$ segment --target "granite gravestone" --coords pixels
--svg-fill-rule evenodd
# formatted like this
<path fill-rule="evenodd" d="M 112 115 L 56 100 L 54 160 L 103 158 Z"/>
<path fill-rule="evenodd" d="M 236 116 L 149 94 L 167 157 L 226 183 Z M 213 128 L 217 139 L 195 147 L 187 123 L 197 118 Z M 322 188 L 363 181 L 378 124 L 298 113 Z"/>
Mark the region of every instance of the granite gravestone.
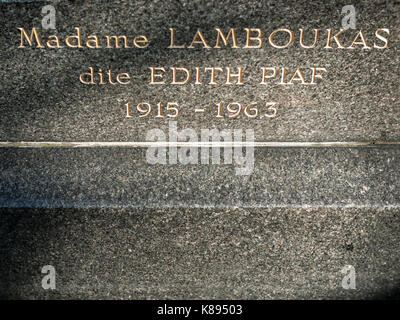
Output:
<path fill-rule="evenodd" d="M 400 198 L 399 23 L 399 1 L 360 1 L 352 6 L 342 1 L 313 1 L 307 4 L 284 1 L 176 1 L 57 1 L 3 1 L 0 5 L 1 20 L 0 145 L 0 250 L 3 262 L 0 267 L 0 295 L 4 298 L 131 298 L 362 298 L 398 296 Z M 56 289 L 44 289 L 42 267 L 55 266 Z M 344 285 L 346 265 L 356 274 L 355 288 Z"/>

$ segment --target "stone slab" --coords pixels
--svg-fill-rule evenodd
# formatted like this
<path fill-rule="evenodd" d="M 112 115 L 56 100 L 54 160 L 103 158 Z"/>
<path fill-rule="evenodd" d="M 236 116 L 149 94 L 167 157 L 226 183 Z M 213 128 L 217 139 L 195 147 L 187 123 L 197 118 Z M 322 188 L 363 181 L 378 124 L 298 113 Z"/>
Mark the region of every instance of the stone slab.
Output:
<path fill-rule="evenodd" d="M 199 27 L 207 38 L 214 37 L 214 28 L 219 27 L 226 32 L 231 27 L 238 28 L 238 38 L 243 42 L 243 27 L 259 27 L 267 34 L 278 28 L 288 28 L 295 31 L 297 40 L 299 27 L 309 31 L 315 28 L 340 30 L 342 17 L 341 9 L 345 4 L 341 1 L 314 1 L 310 4 L 269 1 L 137 1 L 128 3 L 119 1 L 81 2 L 63 1 L 57 4 L 57 33 L 62 39 L 74 31 L 74 27 L 81 26 L 85 36 L 93 33 L 100 35 L 125 34 L 129 36 L 144 34 L 150 38 L 148 49 L 56 49 L 18 48 L 20 37 L 18 27 L 29 29 L 36 26 L 42 35 L 55 33 L 41 28 L 43 2 L 1 4 L 0 58 L 2 62 L 0 72 L 0 141 L 143 141 L 147 130 L 154 128 L 166 129 L 167 118 L 125 118 L 125 102 L 130 101 L 133 105 L 146 100 L 154 105 L 158 102 L 180 102 L 182 111 L 178 121 L 181 127 L 199 128 L 254 128 L 257 141 L 400 141 L 399 84 L 399 31 L 398 27 L 400 3 L 396 1 L 371 1 L 357 3 L 357 29 L 363 29 L 370 39 L 378 27 L 391 29 L 389 50 L 356 50 L 324 49 L 326 34 L 321 31 L 321 40 L 316 48 L 306 50 L 295 44 L 286 49 L 276 49 L 267 45 L 259 49 L 169 49 L 169 27 L 175 27 L 181 40 L 190 41 Z M 155 86 L 149 84 L 149 70 L 150 66 L 184 66 L 188 68 L 212 66 L 243 66 L 249 81 L 242 86 L 218 85 L 171 85 Z M 263 66 L 287 66 L 291 68 L 316 66 L 328 68 L 325 79 L 315 86 L 301 86 L 257 85 L 258 69 Z M 242 116 L 236 119 L 216 118 L 216 105 L 219 101 L 248 103 L 255 101 L 262 103 L 270 101 L 277 102 L 280 110 L 277 118 L 249 119 Z M 80 73 L 88 71 L 89 66 L 132 74 L 132 84 L 127 86 L 85 86 L 77 80 Z M 342 38 L 345 44 L 350 44 L 355 33 L 352 29 Z M 203 106 L 208 112 L 197 114 L 193 110 Z"/>
<path fill-rule="evenodd" d="M 152 165 L 147 162 L 144 148 L 51 148 L 0 148 L 0 298 L 54 299 L 278 299 L 399 298 L 400 147 L 380 145 L 367 148 L 256 148 L 253 174 L 246 176 L 235 176 L 235 165 Z M 53 4 L 57 12 L 57 34 L 63 39 L 79 25 L 85 34 L 146 34 L 151 40 L 149 49 L 19 49 L 19 27 L 36 28 L 44 35 L 55 33 L 41 29 L 42 8 L 48 1 L 0 1 L 0 142 L 42 141 L 77 142 L 144 141 L 148 129 L 157 128 L 168 131 L 168 118 L 125 118 L 125 102 L 179 102 L 182 108 L 178 128 L 254 129 L 256 141 L 287 142 L 339 141 L 400 142 L 399 67 L 399 37 L 400 1 L 380 1 L 356 2 L 357 25 L 370 39 L 377 28 L 390 28 L 390 48 L 386 50 L 326 50 L 320 42 L 316 49 L 304 50 L 296 44 L 281 51 L 267 46 L 257 50 L 219 49 L 168 50 L 170 26 L 180 31 L 180 40 L 189 41 L 199 27 L 208 39 L 216 28 L 261 28 L 266 34 L 278 28 L 336 30 L 341 27 L 343 1 L 282 2 L 270 1 L 103 1 L 61 1 Z M 218 67 L 243 66 L 247 81 L 243 86 L 216 85 L 152 86 L 148 84 L 150 66 Z M 262 66 L 286 66 L 290 68 L 316 66 L 328 68 L 327 76 L 316 86 L 259 86 L 254 76 Z M 218 101 L 231 102 L 276 101 L 280 109 L 275 119 L 215 118 Z M 128 86 L 84 86 L 77 79 L 89 66 L 132 74 L 133 83 Z M 57 272 L 57 290 L 51 292 L 41 289 L 41 266 L 55 265 Z M 340 270 L 346 265 L 354 265 L 357 275 L 357 290 L 343 290 Z M 343 39 L 348 45 L 354 33 L 350 30 Z M 206 107 L 207 113 L 195 114 L 194 108 Z M 243 43 L 243 31 L 238 39 Z"/>
<path fill-rule="evenodd" d="M 45 299 L 276 299 L 298 299 L 399 298 L 400 252 L 400 209 L 343 209 L 321 208 L 297 209 L 291 208 L 259 209 L 178 208 L 168 209 L 130 208 L 126 209 L 89 209 L 85 210 L 67 209 L 0 209 L 0 253 L 5 259 L 0 265 L 0 296 L 4 298 Z M 41 267 L 49 264 L 56 268 L 56 291 L 43 290 L 41 286 Z M 339 271 L 348 264 L 354 266 L 356 273 L 356 290 L 344 290 L 341 285 L 343 274 Z"/>
<path fill-rule="evenodd" d="M 0 155 L 0 207 L 70 207 L 145 206 L 168 207 L 172 206 L 193 207 L 197 206 L 230 207 L 242 206 L 246 207 L 303 206 L 400 206 L 400 171 L 398 170 L 400 161 L 400 149 L 395 147 L 385 148 L 256 148 L 254 155 L 254 168 L 251 175 L 245 176 L 236 175 L 235 169 L 240 167 L 234 164 L 226 164 L 214 165 L 185 165 L 181 164 L 169 165 L 149 164 L 146 159 L 146 148 L 36 148 L 2 148 Z"/>

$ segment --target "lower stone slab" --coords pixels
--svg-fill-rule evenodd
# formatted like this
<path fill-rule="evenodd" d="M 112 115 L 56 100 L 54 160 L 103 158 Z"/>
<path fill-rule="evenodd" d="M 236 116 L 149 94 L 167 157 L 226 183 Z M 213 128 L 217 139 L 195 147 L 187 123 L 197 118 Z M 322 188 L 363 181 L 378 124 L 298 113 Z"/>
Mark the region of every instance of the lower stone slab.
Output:
<path fill-rule="evenodd" d="M 158 209 L 152 208 L 102 209 L 1 209 L 0 214 L 0 253 L 2 260 L 0 267 L 0 298 L 49 299 L 211 299 L 286 299 L 399 298 L 400 264 L 400 211 L 396 209 L 353 209 L 349 208 L 279 209 L 231 209 L 200 208 Z M 41 285 L 42 277 L 41 270 L 44 265 L 53 265 L 56 271 L 56 290 L 44 290 Z M 356 274 L 356 290 L 342 288 L 342 267 L 352 264 Z"/>

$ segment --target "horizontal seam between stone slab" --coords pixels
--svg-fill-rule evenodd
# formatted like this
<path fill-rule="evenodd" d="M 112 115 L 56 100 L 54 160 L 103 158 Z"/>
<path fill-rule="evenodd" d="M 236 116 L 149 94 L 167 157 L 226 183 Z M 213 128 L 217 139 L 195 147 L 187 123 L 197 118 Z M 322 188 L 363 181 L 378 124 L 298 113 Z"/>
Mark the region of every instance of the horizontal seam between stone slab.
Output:
<path fill-rule="evenodd" d="M 45 141 L 41 142 L 33 141 L 22 141 L 14 142 L 2 141 L 0 144 L 0 148 L 82 148 L 111 147 L 151 148 L 170 147 L 204 147 L 202 148 L 223 147 L 283 147 L 287 148 L 294 147 L 369 147 L 392 146 L 400 147 L 400 142 L 385 142 L 381 141 L 363 142 L 343 142 L 339 141 L 327 142 L 276 142 L 272 141 L 258 142 L 148 142 L 144 141 L 132 142 L 121 142 L 117 141 L 101 142 L 61 142 Z"/>
<path fill-rule="evenodd" d="M 126 204 L 106 203 L 100 203 L 98 204 L 66 201 L 62 203 L 50 201 L 34 201 L 30 202 L 26 201 L 6 201 L 0 204 L 1 209 L 21 208 L 56 209 L 121 209 L 138 208 L 161 209 L 183 209 L 187 208 L 200 209 L 322 209 L 326 208 L 331 209 L 373 209 L 400 210 L 400 204 L 381 204 L 377 203 L 363 204 L 292 204 L 267 204 L 263 205 L 235 204 L 207 204 L 203 205 L 197 204 L 186 204 L 182 203 L 170 204 L 136 204 L 130 203 Z"/>

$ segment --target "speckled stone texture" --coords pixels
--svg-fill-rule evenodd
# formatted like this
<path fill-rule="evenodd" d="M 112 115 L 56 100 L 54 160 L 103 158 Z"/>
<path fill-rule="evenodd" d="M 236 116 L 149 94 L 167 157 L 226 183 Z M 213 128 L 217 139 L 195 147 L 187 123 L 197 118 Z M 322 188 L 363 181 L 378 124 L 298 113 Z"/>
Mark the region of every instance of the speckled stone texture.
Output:
<path fill-rule="evenodd" d="M 307 148 L 260 148 L 255 150 L 255 166 L 251 175 L 245 176 L 235 175 L 235 165 L 222 164 L 218 165 L 151 165 L 146 162 L 145 149 L 125 148 L 108 148 L 68 149 L 11 149 L 1 150 L 0 158 L 1 194 L 0 200 L 3 206 L 10 207 L 88 207 L 111 206 L 146 206 L 159 207 L 180 206 L 184 207 L 221 206 L 241 207 L 310 206 L 378 206 L 398 207 L 400 196 L 400 153 L 398 148 Z"/>
<path fill-rule="evenodd" d="M 208 299 L 335 298 L 377 298 L 398 297 L 399 273 L 399 210 L 373 209 L 271 209 L 215 209 L 156 209 L 136 208 L 138 209 L 41 210 L 33 209 L 1 210 L 0 221 L 0 252 L 9 262 L 0 264 L 0 274 L 3 281 L 0 291 L 1 297 L 22 298 L 61 298 L 188 299 L 204 298 Z M 51 264 L 57 269 L 57 290 L 50 292 L 41 289 L 41 266 Z M 353 264 L 357 271 L 357 290 L 343 290 L 341 286 L 341 267 L 347 264 Z"/>
<path fill-rule="evenodd" d="M 0 299 L 15 299 L 347 299 L 400 298 L 400 147 L 381 145 L 365 148 L 255 148 L 254 172 L 248 176 L 235 176 L 235 165 L 149 165 L 143 148 L 0 148 Z M 182 113 L 178 120 L 178 128 L 254 129 L 256 141 L 300 142 L 321 141 L 400 142 L 399 67 L 399 1 L 356 1 L 357 25 L 370 39 L 377 28 L 391 29 L 389 50 L 325 50 L 322 41 L 316 49 L 303 50 L 297 44 L 280 51 L 265 44 L 262 49 L 217 49 L 169 50 L 169 27 L 175 27 L 184 41 L 190 41 L 198 27 L 209 37 L 214 28 L 262 28 L 267 35 L 276 28 L 339 30 L 341 21 L 341 9 L 348 1 L 177 1 L 61 1 L 55 4 L 57 33 L 62 39 L 77 26 L 82 27 L 84 35 L 145 34 L 151 39 L 149 49 L 18 49 L 19 37 L 18 27 L 37 27 L 43 36 L 54 32 L 41 29 L 41 8 L 50 2 L 0 1 L 0 141 L 144 141 L 148 129 L 160 128 L 167 132 L 168 118 L 125 118 L 124 103 L 177 101 L 182 105 Z M 242 86 L 217 85 L 149 86 L 149 66 L 220 67 L 244 67 L 249 81 Z M 255 78 L 261 66 L 324 67 L 329 71 L 317 86 L 260 86 Z M 215 102 L 278 101 L 280 115 L 273 119 L 216 119 Z M 133 83 L 127 86 L 84 86 L 77 79 L 89 66 L 132 74 Z M 57 273 L 57 290 L 47 292 L 41 288 L 41 267 L 54 265 Z M 343 290 L 341 268 L 352 264 L 356 271 L 356 290 Z M 196 107 L 206 107 L 207 113 L 194 114 Z M 347 45 L 353 36 L 344 36 Z M 243 31 L 238 38 L 243 42 Z"/>
<path fill-rule="evenodd" d="M 341 26 L 341 9 L 348 1 L 313 1 L 305 2 L 247 1 L 108 1 L 62 1 L 55 6 L 57 11 L 57 34 L 63 39 L 74 31 L 75 26 L 83 27 L 83 37 L 94 33 L 100 36 L 125 34 L 131 37 L 140 34 L 146 34 L 151 41 L 148 49 L 56 49 L 18 48 L 20 37 L 17 27 L 28 29 L 36 26 L 44 36 L 55 32 L 41 29 L 41 3 L 2 4 L 0 8 L 2 29 L 0 36 L 1 67 L 0 102 L 2 113 L 0 119 L 0 136 L 2 140 L 17 141 L 144 141 L 146 130 L 156 127 L 166 129 L 168 118 L 125 118 L 125 102 L 138 103 L 146 100 L 154 104 L 158 102 L 180 102 L 183 111 L 179 120 L 181 127 L 202 128 L 255 128 L 257 141 L 400 141 L 400 124 L 398 80 L 399 76 L 399 27 L 400 3 L 393 1 L 357 1 L 357 28 L 365 30 L 366 37 L 373 40 L 376 28 L 389 28 L 391 32 L 389 50 L 355 50 L 324 49 L 327 27 L 338 31 Z M 286 49 L 276 49 L 266 44 L 260 49 L 169 49 L 169 27 L 176 27 L 180 41 L 190 42 L 199 27 L 208 39 L 214 38 L 214 28 L 219 27 L 225 31 L 234 26 L 243 45 L 244 27 L 261 28 L 266 35 L 278 28 L 288 28 L 294 31 L 297 42 Z M 149 85 L 149 70 L 150 66 L 184 66 L 192 70 L 195 66 L 244 67 L 248 82 L 242 86 L 189 84 L 180 86 L 167 85 L 159 86 Z M 259 68 L 264 66 L 311 67 L 325 67 L 328 71 L 316 86 L 300 86 L 259 85 Z M 280 109 L 279 116 L 273 119 L 216 118 L 216 103 L 238 101 L 242 103 L 276 101 Z M 132 84 L 127 86 L 85 86 L 78 81 L 79 74 L 87 72 L 89 66 L 117 72 L 129 72 L 132 76 Z M 298 43 L 299 29 L 321 28 L 321 40 L 315 49 L 301 49 Z M 348 47 L 356 33 L 350 29 L 343 37 L 343 41 Z M 207 113 L 194 114 L 196 107 L 206 107 Z"/>

